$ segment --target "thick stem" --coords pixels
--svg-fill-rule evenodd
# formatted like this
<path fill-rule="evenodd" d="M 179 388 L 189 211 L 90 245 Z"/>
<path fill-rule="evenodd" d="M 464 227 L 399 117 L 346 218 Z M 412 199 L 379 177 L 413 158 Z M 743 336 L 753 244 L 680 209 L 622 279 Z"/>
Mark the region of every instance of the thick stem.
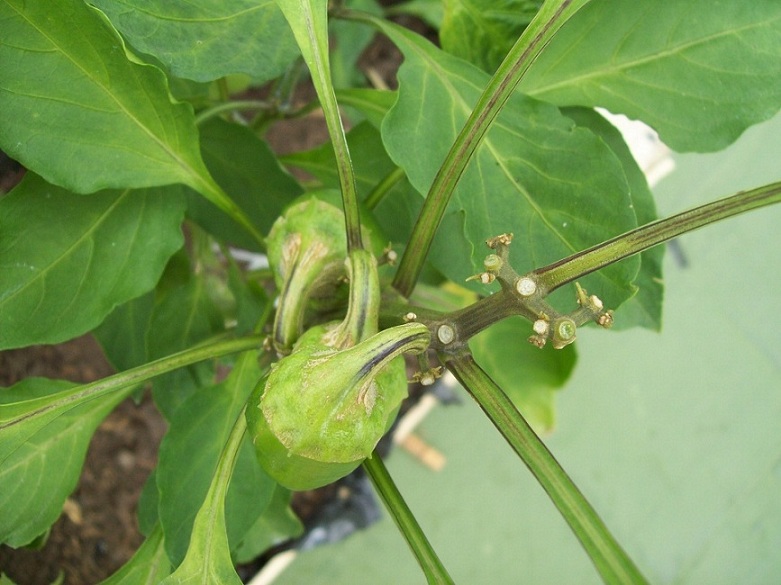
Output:
<path fill-rule="evenodd" d="M 547 43 L 566 21 L 589 0 L 548 0 L 512 48 L 487 85 L 447 155 L 432 183 L 393 282 L 393 286 L 405 297 L 409 297 L 421 272 L 435 234 L 458 182 L 466 167 L 487 131 L 526 72 Z"/>
<path fill-rule="evenodd" d="M 350 280 L 348 307 L 346 315 L 342 322 L 335 331 L 329 343 L 331 347 L 340 349 L 349 348 L 375 334 L 378 329 L 378 315 L 380 300 L 380 291 L 376 260 L 369 250 L 351 250 L 348 260 L 348 276 Z"/>
<path fill-rule="evenodd" d="M 748 211 L 776 203 L 781 202 L 781 181 L 736 194 L 643 226 L 550 265 L 536 270 L 531 273 L 534 277 L 542 293 L 546 294 L 565 284 L 604 267 L 683 234 L 723 219 Z"/>
<path fill-rule="evenodd" d="M 0 464 L 4 461 L 38 430 L 59 416 L 82 404 L 143 383 L 157 376 L 194 363 L 235 353 L 259 348 L 263 341 L 262 336 L 249 336 L 243 338 L 217 342 L 186 350 L 178 353 L 88 384 L 77 386 L 52 395 L 5 404 L 0 411 Z"/>
<path fill-rule="evenodd" d="M 468 352 L 463 352 L 458 355 L 442 355 L 443 362 L 473 397 L 540 483 L 582 544 L 604 581 L 611 584 L 638 584 L 647 582 L 643 576 L 609 531 L 596 512 L 503 391 L 479 366 Z"/>
<path fill-rule="evenodd" d="M 391 516 L 407 542 L 421 567 L 429 584 L 438 585 L 452 584 L 453 581 L 423 532 L 414 515 L 407 505 L 387 470 L 380 456 L 375 452 L 372 456 L 364 461 L 363 466 Z"/>
<path fill-rule="evenodd" d="M 310 72 L 314 86 L 321 104 L 335 154 L 344 208 L 348 250 L 362 249 L 364 245 L 362 241 L 356 184 L 349 150 L 331 78 L 328 50 L 328 20 L 326 0 L 277 0 L 278 5 L 288 21 Z"/>

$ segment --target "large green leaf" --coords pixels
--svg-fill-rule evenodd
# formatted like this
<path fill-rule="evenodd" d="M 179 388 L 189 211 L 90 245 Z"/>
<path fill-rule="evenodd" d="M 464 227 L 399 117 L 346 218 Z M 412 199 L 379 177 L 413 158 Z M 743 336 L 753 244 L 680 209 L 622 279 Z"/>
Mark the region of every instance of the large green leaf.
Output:
<path fill-rule="evenodd" d="M 0 541 L 15 547 L 27 544 L 49 528 L 59 516 L 66 498 L 74 489 L 79 478 L 89 442 L 95 430 L 102 420 L 133 388 L 128 388 L 123 391 L 106 394 L 98 398 L 51 409 L 44 425 L 36 417 L 20 421 L 13 427 L 4 428 L 2 439 L 6 446 L 14 449 L 8 453 L 3 453 L 0 468 Z M 38 378 L 28 378 L 12 387 L 0 390 L 0 410 L 4 418 L 11 404 L 34 400 L 41 404 L 48 403 L 53 407 L 60 399 L 59 392 L 66 391 L 77 385 L 68 382 Z M 9 433 L 14 433 L 16 438 L 22 438 L 23 443 L 13 448 L 19 442 L 11 439 Z"/>
<path fill-rule="evenodd" d="M 209 277 L 200 271 L 188 282 L 167 292 L 160 298 L 153 311 L 147 332 L 146 343 L 149 359 L 155 359 L 194 346 L 225 330 L 222 316 L 209 293 Z M 153 387 L 153 396 L 156 404 L 164 416 L 169 420 L 180 405 L 200 387 L 210 384 L 213 376 L 214 366 L 209 362 L 204 362 L 170 373 L 155 380 Z"/>
<path fill-rule="evenodd" d="M 165 552 L 163 533 L 158 523 L 151 533 L 142 544 L 130 560 L 108 579 L 102 581 L 100 585 L 150 585 L 157 583 L 170 574 L 171 567 Z"/>
<path fill-rule="evenodd" d="M 237 563 L 249 563 L 264 551 L 279 543 L 301 535 L 304 529 L 302 523 L 290 508 L 291 492 L 281 486 L 277 485 L 274 490 L 268 507 L 247 532 L 235 550 L 235 558 Z"/>
<path fill-rule="evenodd" d="M 206 497 L 218 466 L 221 453 L 237 417 L 241 412 L 250 393 L 261 376 L 256 352 L 248 352 L 241 357 L 228 379 L 216 386 L 202 388 L 183 403 L 176 411 L 170 422 L 170 428 L 161 445 L 156 481 L 159 493 L 159 515 L 166 537 L 166 550 L 173 563 L 178 564 L 184 557 L 190 543 L 194 520 L 201 509 L 207 507 Z M 231 488 L 227 505 L 234 508 L 229 514 L 234 542 L 238 543 L 265 508 L 272 495 L 274 483 L 261 471 L 250 445 L 244 445 L 238 458 L 237 471 L 233 480 L 238 487 Z"/>
<path fill-rule="evenodd" d="M 0 201 L 0 349 L 40 343 L 54 343 L 74 337 L 95 327 L 117 306 L 152 289 L 159 278 L 168 259 L 182 244 L 181 224 L 184 212 L 184 201 L 179 188 L 153 188 L 134 191 L 106 191 L 87 197 L 74 195 L 44 182 L 41 178 L 29 173 L 21 184 Z"/>
<path fill-rule="evenodd" d="M 273 0 L 193 0 L 186 2 L 170 2 L 163 0 L 95 0 L 91 2 L 101 9 L 135 49 L 154 56 L 176 76 L 199 81 L 211 81 L 230 74 L 245 73 L 260 82 L 277 77 L 298 54 L 298 49 L 282 15 Z"/>
<path fill-rule="evenodd" d="M 550 432 L 555 427 L 555 415 L 554 392 L 564 384 L 570 376 L 578 358 L 573 344 L 559 351 L 550 346 L 540 349 L 528 342 L 527 338 L 532 332 L 528 322 L 518 317 L 514 317 L 495 324 L 472 339 L 469 344 L 477 362 L 502 388 L 537 432 Z"/>
<path fill-rule="evenodd" d="M 213 176 L 262 233 L 266 234 L 285 206 L 302 193 L 302 189 L 294 179 L 281 168 L 269 146 L 247 127 L 229 123 L 216 117 L 201 126 L 201 151 L 206 164 Z M 193 193 L 188 196 L 188 216 L 211 233 L 226 242 L 248 249 L 259 250 L 259 243 L 248 235 L 234 219 L 207 200 Z"/>
<path fill-rule="evenodd" d="M 159 69 L 137 63 L 124 53 L 122 41 L 99 14 L 80 0 L 52 0 L 45 2 L 27 2 L 23 0 L 1 0 L 0 7 L 2 34 L 0 45 L 0 109 L 3 113 L 3 122 L 0 126 L 0 147 L 10 155 L 51 182 L 79 193 L 88 193 L 109 187 L 145 187 L 182 182 L 218 200 L 217 189 L 200 158 L 197 133 L 191 106 L 171 100 L 165 77 Z"/>
<path fill-rule="evenodd" d="M 154 306 L 154 292 L 150 292 L 126 303 L 116 308 L 92 334 L 99 342 L 108 360 L 117 371 L 121 371 L 141 365 L 147 361 L 148 356 L 146 341 L 146 336 Z"/>
<path fill-rule="evenodd" d="M 645 175 L 638 165 L 622 136 L 617 129 L 593 109 L 577 107 L 563 109 L 564 114 L 575 121 L 578 125 L 586 127 L 599 136 L 607 143 L 622 163 L 629 184 L 633 207 L 637 216 L 639 225 L 649 223 L 657 219 L 656 206 Z M 620 310 L 617 314 L 614 328 L 619 329 L 631 326 L 640 326 L 660 331 L 662 323 L 662 304 L 664 287 L 662 277 L 662 263 L 666 246 L 657 246 L 641 253 L 641 268 L 635 281 L 638 290 L 634 296 L 620 306 Z"/>
<path fill-rule="evenodd" d="M 482 262 L 489 249 L 480 243 L 490 237 L 507 232 L 515 233 L 512 258 L 517 270 L 524 271 L 553 261 L 635 227 L 636 221 L 622 165 L 603 141 L 586 129 L 577 128 L 554 107 L 517 94 L 512 97 L 478 149 L 460 181 L 432 249 L 432 264 L 453 280 L 460 281 L 482 270 Z M 470 64 L 441 51 L 418 36 L 386 23 L 382 28 L 403 51 L 406 58 L 399 72 L 399 99 L 383 122 L 382 135 L 390 155 L 405 171 L 419 192 L 426 193 L 442 160 L 489 77 Z M 631 283 L 639 267 L 638 258 L 604 270 L 583 282 L 613 307 L 633 294 Z"/>
<path fill-rule="evenodd" d="M 444 17 L 440 31 L 440 42 L 444 50 L 466 60 L 491 73 L 496 69 L 541 6 L 543 0 L 445 0 Z"/>
<path fill-rule="evenodd" d="M 679 151 L 699 151 L 718 150 L 735 140 L 748 126 L 770 118 L 781 105 L 781 4 L 775 0 L 713 2 L 709 0 L 692 0 L 687 2 L 616 0 L 594 0 L 576 14 L 553 39 L 521 83 L 521 90 L 533 96 L 561 105 L 601 106 L 643 121 L 654 127 L 667 144 Z"/>
<path fill-rule="evenodd" d="M 161 583 L 165 585 L 182 585 L 192 583 L 230 585 L 238 585 L 242 583 L 236 572 L 230 553 L 225 518 L 225 503 L 226 495 L 246 426 L 243 414 L 234 419 L 230 433 L 219 452 L 217 461 L 208 485 L 208 490 L 194 519 L 186 555 L 176 570 Z"/>

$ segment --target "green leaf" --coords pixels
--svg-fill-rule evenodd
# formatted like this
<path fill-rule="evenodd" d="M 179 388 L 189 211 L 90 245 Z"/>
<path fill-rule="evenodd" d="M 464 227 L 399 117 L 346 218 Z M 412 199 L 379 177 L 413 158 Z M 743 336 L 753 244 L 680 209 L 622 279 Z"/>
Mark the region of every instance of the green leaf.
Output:
<path fill-rule="evenodd" d="M 622 165 L 603 141 L 586 129 L 577 128 L 554 107 L 514 93 L 484 139 L 460 181 L 431 250 L 431 264 L 457 283 L 482 270 L 482 262 L 489 249 L 477 243 L 504 232 L 514 232 L 512 259 L 517 270 L 522 271 L 551 262 L 637 226 Z M 469 64 L 443 52 L 417 36 L 386 23 L 382 28 L 406 55 L 399 73 L 399 98 L 383 123 L 382 134 L 390 156 L 400 165 L 419 192 L 426 193 L 442 161 L 489 77 Z M 583 283 L 613 307 L 633 294 L 631 283 L 640 265 L 637 259 L 603 271 Z M 473 290 L 486 291 L 481 285 L 470 283 Z"/>
<path fill-rule="evenodd" d="M 146 342 L 149 358 L 153 360 L 193 346 L 224 330 L 223 318 L 210 294 L 208 275 L 202 271 L 193 275 L 189 281 L 182 285 L 167 291 L 158 301 L 154 309 L 148 329 Z M 156 405 L 168 420 L 184 400 L 200 387 L 210 382 L 213 372 L 213 364 L 205 362 L 177 371 L 155 380 L 153 388 L 153 395 Z"/>
<path fill-rule="evenodd" d="M 664 142 L 677 151 L 702 151 L 719 150 L 733 141 L 749 126 L 770 118 L 781 106 L 781 6 L 776 0 L 759 0 L 755 2 L 722 2 L 716 5 L 709 0 L 693 0 L 688 2 L 595 0 L 578 12 L 553 39 L 521 83 L 521 90 L 535 97 L 561 105 L 602 106 L 613 112 L 642 120 L 656 129 Z"/>
<path fill-rule="evenodd" d="M 337 99 L 341 106 L 350 106 L 358 110 L 366 119 L 370 123 L 374 126 L 379 129 L 385 116 L 397 99 L 397 92 L 388 90 L 382 90 L 359 88 L 349 88 L 336 91 Z"/>
<path fill-rule="evenodd" d="M 261 83 L 281 75 L 288 64 L 299 55 L 298 49 L 282 15 L 272 0 L 233 0 L 229 3 L 210 0 L 193 0 L 186 2 L 168 2 L 161 0 L 95 0 L 91 2 L 104 11 L 113 24 L 136 50 L 155 57 L 176 76 L 199 81 L 211 81 L 230 74 L 245 73 Z"/>
<path fill-rule="evenodd" d="M 518 408 L 537 433 L 551 432 L 555 426 L 555 415 L 554 392 L 569 379 L 578 358 L 573 344 L 557 351 L 550 346 L 540 349 L 528 342 L 527 338 L 532 332 L 529 322 L 519 317 L 512 317 L 495 324 L 470 340 L 469 346 L 479 364 L 499 385 Z"/>
<path fill-rule="evenodd" d="M 444 19 L 444 9 L 442 0 L 408 0 L 408 1 L 386 7 L 387 15 L 409 14 L 419 18 L 436 30 L 440 30 Z"/>
<path fill-rule="evenodd" d="M 67 496 L 75 489 L 92 435 L 102 420 L 133 388 L 107 394 L 95 399 L 57 406 L 62 396 L 61 392 L 76 388 L 75 384 L 63 381 L 38 378 L 28 378 L 12 387 L 0 390 L 0 420 L 6 419 L 12 408 L 30 403 L 52 406 L 46 419 L 30 417 L 10 427 L 3 426 L 1 435 L 4 448 L 0 458 L 0 541 L 14 547 L 25 545 L 49 528 L 59 516 Z"/>
<path fill-rule="evenodd" d="M 239 414 L 229 429 L 230 433 L 219 452 L 217 464 L 209 483 L 207 492 L 193 522 L 192 533 L 186 555 L 176 571 L 163 581 L 162 585 L 181 585 L 190 583 L 238 585 L 242 583 L 237 574 L 231 558 L 225 524 L 225 497 L 234 468 L 236 457 L 246 430 L 246 425 L 243 414 Z"/>
<path fill-rule="evenodd" d="M 229 267 L 228 280 L 228 285 L 233 295 L 236 305 L 235 311 L 236 325 L 235 330 L 237 335 L 247 333 L 253 330 L 272 301 L 266 292 L 258 282 L 246 276 L 238 267 L 235 262 L 231 262 Z"/>
<path fill-rule="evenodd" d="M 152 289 L 159 278 L 168 259 L 182 244 L 181 225 L 185 203 L 177 188 L 153 188 L 135 191 L 106 191 L 87 197 L 74 195 L 49 184 L 29 173 L 20 185 L 0 201 L 0 248 L 2 255 L 0 266 L 0 349 L 67 340 L 94 328 L 117 306 Z"/>
<path fill-rule="evenodd" d="M 367 122 L 361 122 L 347 133 L 347 139 L 352 155 L 357 190 L 360 199 L 364 199 L 380 179 L 397 167 L 386 153 L 377 129 Z M 284 163 L 304 170 L 319 180 L 322 187 L 339 187 L 339 180 L 334 152 L 330 142 L 311 150 L 292 153 L 281 158 Z"/>
<path fill-rule="evenodd" d="M 248 128 L 214 117 L 201 127 L 201 152 L 208 168 L 217 181 L 260 231 L 266 234 L 285 206 L 302 193 L 302 189 L 294 179 L 281 168 L 271 149 Z M 188 196 L 188 216 L 209 232 L 227 242 L 246 249 L 260 250 L 259 243 L 247 234 L 237 221 L 210 202 L 191 192 Z"/>
<path fill-rule="evenodd" d="M 159 69 L 137 63 L 125 54 L 122 41 L 97 12 L 80 0 L 54 0 L 30 3 L 23 0 L 4 0 L 0 4 L 0 19 L 3 23 L 4 36 L 0 49 L 0 107 L 4 121 L 0 129 L 0 146 L 12 157 L 53 183 L 80 193 L 88 193 L 109 187 L 147 187 L 181 182 L 200 190 L 211 180 L 198 152 L 198 139 L 191 106 L 171 101 L 165 77 Z"/>
<path fill-rule="evenodd" d="M 123 371 L 141 365 L 147 361 L 146 336 L 154 306 L 154 293 L 150 292 L 134 299 L 116 308 L 92 334 L 99 342 L 108 360 L 117 371 Z"/>
<path fill-rule="evenodd" d="M 257 363 L 257 352 L 246 352 L 239 360 L 227 380 L 215 386 L 202 388 L 185 401 L 175 412 L 170 422 L 170 428 L 161 445 L 156 479 L 159 493 L 159 515 L 166 537 L 166 548 L 169 557 L 176 566 L 185 556 L 196 516 L 207 504 L 205 499 L 218 467 L 222 451 L 237 417 L 241 412 L 251 391 L 262 375 Z M 241 498 L 245 522 L 239 531 L 238 541 L 270 501 L 274 483 L 259 470 L 259 465 L 253 455 L 248 460 L 245 456 L 239 458 L 242 471 L 235 476 L 246 475 L 249 482 L 254 484 L 254 498 Z M 221 515 L 224 522 L 225 514 L 220 503 Z M 234 495 L 240 497 L 242 489 Z M 235 512 L 230 516 L 236 520 Z"/>
<path fill-rule="evenodd" d="M 654 199 L 644 174 L 638 165 L 619 131 L 602 116 L 590 108 L 564 108 L 563 113 L 579 125 L 587 128 L 602 138 L 620 160 L 629 183 L 632 203 L 640 225 L 652 222 L 658 218 Z M 639 326 L 659 331 L 662 325 L 662 305 L 664 289 L 662 277 L 662 266 L 665 250 L 665 246 L 657 246 L 641 253 L 641 268 L 634 283 L 637 287 L 637 293 L 621 305 L 613 329 L 622 329 L 632 326 Z"/>
<path fill-rule="evenodd" d="M 330 32 L 338 40 L 331 51 L 330 58 L 332 77 L 334 87 L 352 87 L 366 84 L 366 77 L 364 73 L 357 65 L 357 61 L 374 37 L 373 31 L 366 27 L 358 26 L 350 21 L 336 20 L 331 23 Z M 348 9 L 370 13 L 382 17 L 382 9 L 375 0 L 350 0 L 344 3 Z"/>
<path fill-rule="evenodd" d="M 246 563 L 252 561 L 262 552 L 283 541 L 300 536 L 304 529 L 303 524 L 293 512 L 290 507 L 291 492 L 278 485 L 274 489 L 268 506 L 249 529 L 235 550 L 235 559 L 237 563 Z"/>
<path fill-rule="evenodd" d="M 101 582 L 101 585 L 140 585 L 158 583 L 170 574 L 171 568 L 170 563 L 165 553 L 163 532 L 158 523 L 152 532 L 144 541 L 131 559 L 109 578 Z"/>
<path fill-rule="evenodd" d="M 490 73 L 494 72 L 543 3 L 542 0 L 504 0 L 498 3 L 494 0 L 444 0 L 445 10 L 439 37 L 441 45 L 444 50 L 473 64 Z"/>

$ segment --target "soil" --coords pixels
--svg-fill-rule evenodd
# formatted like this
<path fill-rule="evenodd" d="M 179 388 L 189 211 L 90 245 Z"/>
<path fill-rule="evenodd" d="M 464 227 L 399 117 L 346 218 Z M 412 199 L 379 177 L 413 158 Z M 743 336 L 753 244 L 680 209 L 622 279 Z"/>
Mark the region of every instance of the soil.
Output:
<path fill-rule="evenodd" d="M 61 517 L 52 527 L 44 544 L 38 549 L 13 549 L 0 544 L 0 571 L 19 585 L 48 585 L 58 580 L 67 585 L 95 584 L 108 577 L 130 558 L 143 540 L 138 528 L 136 508 L 142 487 L 157 461 L 157 449 L 167 426 L 149 397 L 145 396 L 141 403 L 126 400 L 100 425 L 90 445 L 79 484 L 67 501 Z M 95 340 L 87 335 L 56 346 L 38 346 L 0 352 L 0 387 L 7 387 L 28 376 L 41 376 L 85 383 L 111 375 L 113 371 Z M 267 137 L 273 148 L 281 154 L 317 145 L 327 140 L 327 132 L 321 116 L 314 113 L 304 118 L 273 128 Z M 381 77 L 390 88 L 395 86 L 394 75 L 401 58 L 396 49 L 384 39 L 377 39 L 361 58 L 362 67 Z M 0 194 L 7 192 L 20 180 L 24 170 L 0 152 Z M 331 493 L 327 490 L 320 494 L 300 494 L 293 506 L 302 518 L 315 514 L 319 503 Z M 420 23 L 412 22 L 412 28 L 423 29 Z"/>
<path fill-rule="evenodd" d="M 164 422 L 149 398 L 145 398 L 139 405 L 126 400 L 106 418 L 93 437 L 78 486 L 67 501 L 63 514 L 53 527 L 44 546 L 39 550 L 0 548 L 0 570 L 19 585 L 49 585 L 61 574 L 66 584 L 97 583 L 115 571 L 129 558 L 142 542 L 135 515 L 137 500 L 146 479 L 156 464 L 157 448 L 165 430 Z M 93 381 L 114 373 L 92 336 L 84 336 L 57 346 L 39 346 L 0 352 L 0 386 L 8 386 L 30 375 L 64 379 L 82 383 Z"/>

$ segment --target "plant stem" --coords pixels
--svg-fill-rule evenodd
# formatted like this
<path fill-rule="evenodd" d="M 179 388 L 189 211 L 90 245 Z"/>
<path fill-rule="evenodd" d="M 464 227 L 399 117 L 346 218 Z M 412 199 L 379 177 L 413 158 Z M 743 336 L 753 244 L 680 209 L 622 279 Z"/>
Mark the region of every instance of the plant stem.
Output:
<path fill-rule="evenodd" d="M 357 191 L 353 168 L 348 146 L 331 78 L 328 50 L 328 20 L 326 0 L 277 0 L 277 4 L 290 25 L 311 75 L 322 108 L 332 144 L 334 149 L 344 208 L 348 250 L 363 249 Z"/>
<path fill-rule="evenodd" d="M 188 185 L 196 190 L 243 227 L 256 241 L 260 246 L 262 250 L 265 250 L 265 240 L 263 236 L 257 229 L 249 217 L 227 194 L 214 180 L 209 174 L 204 175 L 199 175 Z"/>
<path fill-rule="evenodd" d="M 155 377 L 198 362 L 248 350 L 260 348 L 265 336 L 259 335 L 238 338 L 197 346 L 102 379 L 94 382 L 77 386 L 53 395 L 3 405 L 3 411 L 0 420 L 0 432 L 19 423 L 59 408 L 74 407 L 85 402 L 127 387 L 143 383 Z M 42 405 L 36 409 L 36 404 Z"/>
<path fill-rule="evenodd" d="M 488 83 L 437 173 L 429 190 L 394 279 L 393 285 L 404 297 L 409 297 L 420 274 L 435 234 L 458 182 L 483 137 L 530 66 L 560 27 L 590 0 L 548 0 L 543 6 L 515 44 Z"/>
<path fill-rule="evenodd" d="M 392 479 L 380 456 L 376 452 L 364 461 L 363 466 L 391 516 L 403 535 L 421 567 L 429 584 L 453 584 L 452 579 L 438 557 Z"/>
<path fill-rule="evenodd" d="M 581 252 L 575 254 L 532 272 L 541 291 L 546 294 L 565 284 L 604 267 L 685 233 L 726 218 L 761 207 L 781 202 L 781 182 L 777 182 L 721 199 L 667 218 L 650 223 Z"/>
<path fill-rule="evenodd" d="M 393 187 L 401 181 L 406 175 L 404 170 L 400 167 L 396 167 L 385 176 L 377 184 L 367 196 L 364 202 L 367 209 L 372 210 L 377 206 Z"/>
<path fill-rule="evenodd" d="M 272 107 L 268 102 L 261 100 L 238 100 L 234 101 L 227 101 L 206 109 L 199 113 L 195 118 L 196 125 L 200 125 L 212 118 L 227 112 L 246 110 L 267 110 Z"/>
<path fill-rule="evenodd" d="M 609 531 L 596 512 L 503 391 L 474 360 L 470 353 L 464 351 L 457 355 L 441 355 L 444 363 L 470 393 L 540 483 L 582 544 L 606 584 L 634 584 L 647 583 L 643 576 Z"/>

